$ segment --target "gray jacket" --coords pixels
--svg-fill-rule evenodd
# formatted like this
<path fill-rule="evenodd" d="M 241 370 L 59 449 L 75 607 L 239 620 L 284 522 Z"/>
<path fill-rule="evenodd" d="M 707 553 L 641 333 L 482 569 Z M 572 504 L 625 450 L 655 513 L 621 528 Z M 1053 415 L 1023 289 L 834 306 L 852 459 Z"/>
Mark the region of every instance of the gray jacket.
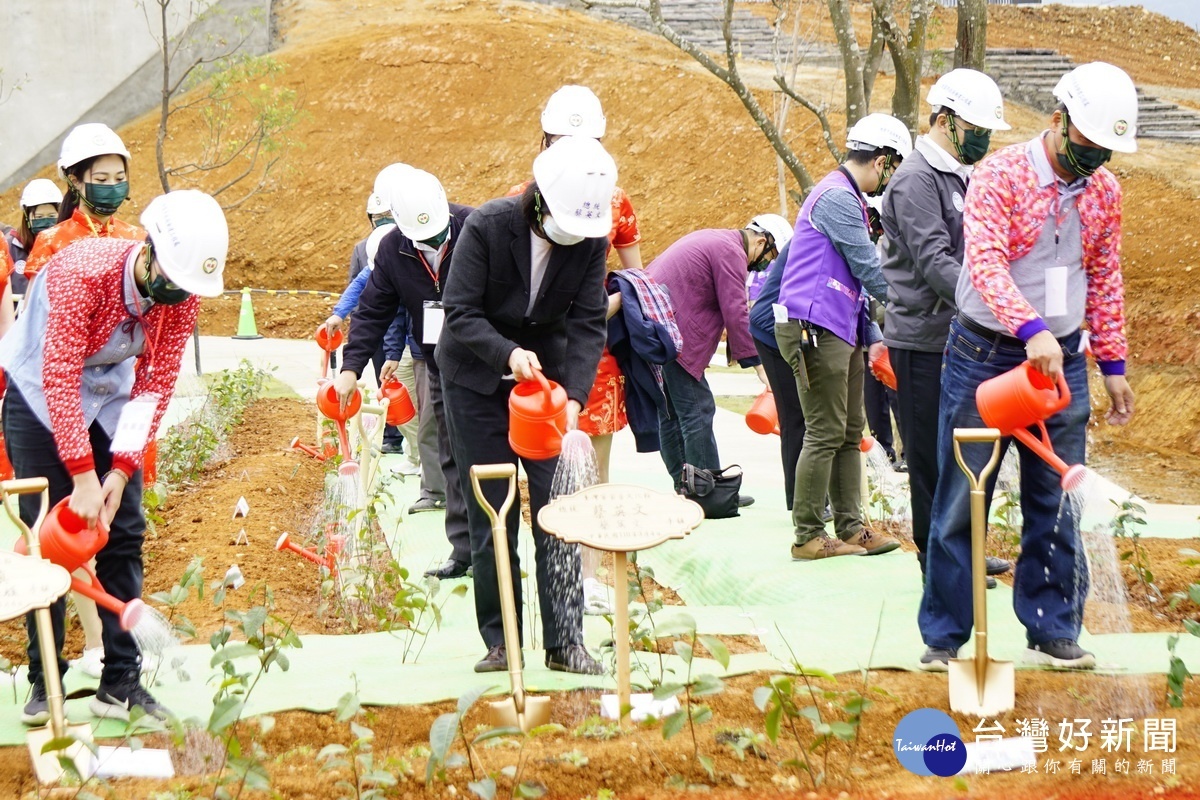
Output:
<path fill-rule="evenodd" d="M 935 169 L 918 149 L 903 161 L 890 181 L 883 199 L 882 220 L 887 242 L 882 268 L 889 287 L 884 326 L 884 343 L 890 348 L 940 353 L 945 347 L 950 322 L 955 312 L 955 291 L 964 256 L 963 215 L 966 183 L 959 175 Z"/>

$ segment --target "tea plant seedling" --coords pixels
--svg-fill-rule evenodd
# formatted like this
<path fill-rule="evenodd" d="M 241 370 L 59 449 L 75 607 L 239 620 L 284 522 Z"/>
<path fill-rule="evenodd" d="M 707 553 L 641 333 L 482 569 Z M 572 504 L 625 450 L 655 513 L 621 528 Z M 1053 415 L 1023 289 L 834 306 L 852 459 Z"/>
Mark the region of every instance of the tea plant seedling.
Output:
<path fill-rule="evenodd" d="M 357 693 L 357 681 L 355 677 L 355 691 L 344 694 L 339 700 L 335 715 L 338 722 L 349 724 L 352 738 L 349 746 L 334 743 L 326 745 L 317 755 L 317 761 L 321 764 L 320 771 L 347 770 L 351 773 L 349 780 L 343 778 L 336 781 L 335 786 L 342 794 L 339 800 L 379 800 L 387 796 L 387 789 L 397 784 L 405 776 L 402 770 L 398 775 L 376 762 L 374 748 L 375 733 L 371 728 L 356 721 L 356 717 L 363 713 L 367 723 L 372 721 L 371 715 L 363 712 Z"/>
<path fill-rule="evenodd" d="M 1121 561 L 1130 561 L 1129 566 L 1134 573 L 1145 597 L 1151 604 L 1162 601 L 1162 595 L 1154 581 L 1154 576 L 1149 565 L 1149 557 L 1140 541 L 1142 528 L 1146 525 L 1145 508 L 1131 497 L 1119 503 L 1109 499 L 1118 509 L 1110 524 L 1113 534 L 1120 542 L 1128 544 L 1130 549 L 1120 555 Z"/>

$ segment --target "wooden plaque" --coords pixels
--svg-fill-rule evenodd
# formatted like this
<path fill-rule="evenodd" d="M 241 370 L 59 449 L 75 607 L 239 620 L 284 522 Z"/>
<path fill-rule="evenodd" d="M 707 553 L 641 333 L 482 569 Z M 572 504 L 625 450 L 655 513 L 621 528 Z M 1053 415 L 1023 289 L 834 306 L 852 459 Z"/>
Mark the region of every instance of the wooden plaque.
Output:
<path fill-rule="evenodd" d="M 545 531 L 565 542 L 582 544 L 595 549 L 613 552 L 630 552 L 651 548 L 668 540 L 682 538 L 704 520 L 704 512 L 698 504 L 679 495 L 655 491 L 634 485 L 622 484 L 598 484 L 564 497 L 559 497 L 540 510 L 537 521 Z"/>
<path fill-rule="evenodd" d="M 18 617 L 33 609 L 47 607 L 70 589 L 70 574 L 63 568 L 48 561 L 0 549 L 0 621 Z"/>

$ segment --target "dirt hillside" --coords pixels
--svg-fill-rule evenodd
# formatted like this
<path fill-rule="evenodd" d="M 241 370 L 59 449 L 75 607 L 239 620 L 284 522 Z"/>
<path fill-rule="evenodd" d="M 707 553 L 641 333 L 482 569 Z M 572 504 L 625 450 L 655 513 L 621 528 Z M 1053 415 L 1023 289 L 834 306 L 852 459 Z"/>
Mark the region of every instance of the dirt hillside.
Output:
<path fill-rule="evenodd" d="M 701 227 L 740 226 L 754 214 L 779 207 L 773 154 L 733 94 L 673 47 L 651 35 L 551 7 L 503 0 L 456 2 L 295 0 L 282 15 L 285 44 L 274 56 L 287 67 L 278 80 L 298 90 L 306 112 L 288 170 L 230 217 L 233 246 L 226 285 L 340 291 L 352 245 L 365 234 L 362 207 L 376 172 L 390 161 L 403 161 L 438 174 L 455 202 L 481 204 L 529 175 L 539 139 L 539 112 L 547 96 L 563 82 L 586 83 L 603 98 L 609 123 L 605 144 L 617 158 L 621 181 L 639 213 L 647 261 L 680 235 Z M 1146 141 L 1138 154 L 1115 161 L 1125 188 L 1124 262 L 1129 300 L 1132 378 L 1142 412 L 1125 432 L 1098 427 L 1096 443 L 1113 458 L 1137 458 L 1147 486 L 1167 497 L 1179 472 L 1200 473 L 1200 453 L 1200 392 L 1195 381 L 1196 351 L 1188 331 L 1200 320 L 1200 295 L 1190 289 L 1200 221 L 1200 148 Z M 1104 57 L 1128 69 L 1139 83 L 1194 86 L 1200 39 L 1191 29 L 1137 9 L 992 8 L 988 35 L 993 46 L 1052 46 L 1078 59 Z M 332 307 L 327 299 L 255 298 L 261 333 L 305 336 Z M 121 130 L 133 155 L 131 219 L 158 190 L 152 167 L 155 121 L 148 116 Z M 790 139 L 817 178 L 834 165 L 808 119 L 794 116 Z M 227 299 L 206 304 L 205 332 L 233 333 L 238 301 Z M 834 71 L 805 71 L 803 86 L 836 106 L 841 82 Z M 169 152 L 191 153 L 201 145 L 199 125 L 179 125 L 172 133 Z M 1028 137 L 1043 124 L 1039 115 L 1013 108 L 1016 131 L 1000 144 Z M 953 16 L 940 11 L 932 32 L 935 45 L 953 35 Z M 881 76 L 874 98 L 876 108 L 886 108 L 891 84 Z M 1171 497 L 1200 503 L 1200 481 Z M 0 209 L 15 206 L 17 189 L 0 196 Z M 755 76 L 765 95 L 770 73 Z"/>

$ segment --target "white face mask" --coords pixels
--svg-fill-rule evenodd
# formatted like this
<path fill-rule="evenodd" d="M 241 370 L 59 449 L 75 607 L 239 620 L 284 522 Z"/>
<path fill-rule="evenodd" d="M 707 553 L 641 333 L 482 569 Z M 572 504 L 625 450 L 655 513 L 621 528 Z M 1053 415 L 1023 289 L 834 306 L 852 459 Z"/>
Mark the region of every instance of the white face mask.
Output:
<path fill-rule="evenodd" d="M 552 216 L 548 215 L 543 215 L 542 222 L 543 229 L 549 239 L 554 243 L 565 246 L 569 246 L 577 244 L 583 241 L 585 237 L 568 234 L 558 225 Z"/>

